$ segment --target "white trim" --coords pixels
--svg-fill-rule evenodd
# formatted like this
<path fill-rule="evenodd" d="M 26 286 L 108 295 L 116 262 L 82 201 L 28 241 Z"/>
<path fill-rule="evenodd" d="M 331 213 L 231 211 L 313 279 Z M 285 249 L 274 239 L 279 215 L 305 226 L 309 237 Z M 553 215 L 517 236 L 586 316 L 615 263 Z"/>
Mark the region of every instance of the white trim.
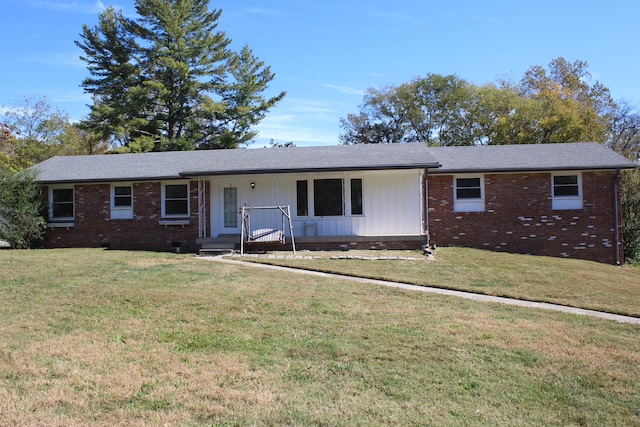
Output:
<path fill-rule="evenodd" d="M 346 212 L 344 216 L 361 217 L 365 216 L 365 208 L 364 199 L 365 201 L 364 193 L 365 183 L 365 179 L 361 176 L 355 175 L 357 176 L 348 176 L 348 181 L 349 185 L 344 190 L 346 194 L 345 200 L 345 204 L 348 208 L 348 215 Z M 355 179 L 359 179 L 361 182 L 361 195 L 362 199 L 360 204 L 362 212 L 358 214 L 353 214 L 352 195 L 352 181 Z"/>
<path fill-rule="evenodd" d="M 583 199 L 582 176 L 582 172 L 578 171 L 560 171 L 551 173 L 551 178 L 550 182 L 551 188 L 552 206 L 552 210 L 568 210 L 583 209 Z M 578 196 L 554 196 L 555 178 L 557 176 L 577 176 Z"/>
<path fill-rule="evenodd" d="M 367 179 L 361 170 L 359 173 L 353 174 L 348 172 L 340 173 L 328 173 L 327 175 L 309 174 L 309 173 L 297 175 L 294 181 L 294 204 L 296 208 L 294 218 L 306 219 L 323 218 L 347 218 L 351 217 L 360 218 L 366 216 L 365 199 L 365 191 L 367 184 Z M 342 182 L 342 215 L 337 215 L 319 216 L 315 214 L 315 180 L 330 180 L 339 178 Z M 362 183 L 362 214 L 352 214 L 351 197 L 351 179 L 360 179 Z M 307 181 L 307 215 L 303 216 L 297 215 L 297 181 Z"/>
<path fill-rule="evenodd" d="M 161 191 L 161 214 L 162 218 L 185 218 L 190 217 L 190 198 L 190 180 L 179 180 L 177 181 L 170 181 L 162 182 Z M 175 214 L 167 215 L 165 211 L 166 187 L 168 185 L 185 185 L 187 191 L 186 195 L 187 203 L 187 212 L 183 214 Z"/>
<path fill-rule="evenodd" d="M 485 212 L 485 203 L 484 174 L 472 174 L 464 175 L 453 175 L 453 190 L 454 212 Z M 480 198 L 457 198 L 457 179 L 480 179 Z"/>
<path fill-rule="evenodd" d="M 110 201 L 111 219 L 133 219 L 134 215 L 133 213 L 134 195 L 133 191 L 134 187 L 132 183 L 112 183 L 110 189 Z M 131 190 L 130 198 L 131 198 L 131 206 L 115 206 L 115 187 L 129 187 Z"/>
<path fill-rule="evenodd" d="M 72 184 L 67 184 L 65 185 L 55 185 L 49 186 L 48 191 L 48 200 L 49 204 L 48 211 L 49 220 L 52 222 L 57 221 L 63 221 L 68 222 L 69 220 L 73 221 L 75 218 L 76 209 L 75 208 L 75 186 Z M 72 216 L 62 217 L 54 217 L 53 212 L 54 203 L 53 202 L 53 191 L 56 190 L 72 190 L 73 200 L 72 199 L 73 214 Z"/>

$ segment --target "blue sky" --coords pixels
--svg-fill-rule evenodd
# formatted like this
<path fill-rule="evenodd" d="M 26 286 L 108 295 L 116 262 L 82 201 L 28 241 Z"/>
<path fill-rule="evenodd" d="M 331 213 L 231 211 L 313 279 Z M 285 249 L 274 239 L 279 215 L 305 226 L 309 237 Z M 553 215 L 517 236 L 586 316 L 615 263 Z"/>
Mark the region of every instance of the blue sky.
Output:
<path fill-rule="evenodd" d="M 286 0 L 211 0 L 211 7 L 224 10 L 218 25 L 233 41 L 234 48 L 238 50 L 246 43 L 277 75 L 271 86 L 271 94 L 287 90 L 287 97 L 268 114 L 259 127 L 259 139 L 250 147 L 263 147 L 271 139 L 281 142 L 293 141 L 298 146 L 339 144 L 339 119 L 358 111 L 365 89 L 398 84 L 427 73 L 453 74 L 479 85 L 503 78 L 518 80 L 531 65 L 546 66 L 552 59 L 561 56 L 572 62 L 578 60 L 587 61 L 592 76 L 607 86 L 616 100 L 623 99 L 635 106 L 640 106 L 640 39 L 637 32 L 640 1 L 551 0 L 532 1 L 464 0 L 433 1 L 425 0 L 376 0 L 308 1 Z M 87 75 L 85 64 L 79 60 L 80 51 L 75 45 L 84 24 L 95 25 L 100 11 L 111 4 L 131 16 L 135 15 L 134 0 L 0 0 L 2 19 L 0 26 L 0 106 L 9 105 L 27 95 L 44 96 L 54 106 L 68 113 L 73 121 L 87 115 L 90 101 L 79 84 Z"/>

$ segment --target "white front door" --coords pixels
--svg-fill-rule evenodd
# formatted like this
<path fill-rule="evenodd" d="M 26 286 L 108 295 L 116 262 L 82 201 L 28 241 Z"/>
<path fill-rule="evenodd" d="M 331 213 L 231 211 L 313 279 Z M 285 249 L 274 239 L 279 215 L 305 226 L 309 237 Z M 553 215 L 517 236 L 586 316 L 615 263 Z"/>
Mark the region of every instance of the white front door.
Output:
<path fill-rule="evenodd" d="M 221 234 L 236 234 L 240 233 L 241 214 L 239 204 L 240 197 L 239 193 L 239 189 L 237 185 L 233 184 L 223 188 L 221 194 L 221 201 L 220 205 L 221 209 L 220 215 L 221 225 L 220 223 Z"/>

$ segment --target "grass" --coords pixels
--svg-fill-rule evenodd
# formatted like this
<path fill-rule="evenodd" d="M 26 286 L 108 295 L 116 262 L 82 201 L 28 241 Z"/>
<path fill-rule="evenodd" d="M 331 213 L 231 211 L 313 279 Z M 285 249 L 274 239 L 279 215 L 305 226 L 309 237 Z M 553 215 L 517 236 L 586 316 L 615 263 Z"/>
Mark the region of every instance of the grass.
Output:
<path fill-rule="evenodd" d="M 621 267 L 586 261 L 501 253 L 464 248 L 439 248 L 435 260 L 427 262 L 393 260 L 387 261 L 383 260 L 331 259 L 331 255 L 373 255 L 374 251 L 329 252 L 322 254 L 322 259 L 291 259 L 247 258 L 252 261 L 336 273 L 465 291 L 541 302 L 545 302 L 640 317 L 640 270 L 637 266 L 627 265 Z M 421 257 L 421 252 L 399 251 L 382 254 L 409 257 Z M 318 255 L 313 253 L 306 254 L 302 255 Z"/>
<path fill-rule="evenodd" d="M 591 318 L 485 303 L 343 281 L 234 266 L 194 259 L 187 255 L 77 249 L 79 250 L 0 251 L 0 426 L 153 425 L 212 426 L 250 425 L 353 426 L 363 425 L 594 425 L 640 425 L 640 327 Z"/>

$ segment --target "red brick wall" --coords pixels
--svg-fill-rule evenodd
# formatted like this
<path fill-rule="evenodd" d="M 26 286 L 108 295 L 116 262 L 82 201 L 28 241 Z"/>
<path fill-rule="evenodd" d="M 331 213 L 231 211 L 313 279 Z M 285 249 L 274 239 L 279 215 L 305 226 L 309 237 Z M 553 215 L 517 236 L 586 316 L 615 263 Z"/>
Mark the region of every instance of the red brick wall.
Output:
<path fill-rule="evenodd" d="M 573 210 L 552 210 L 551 173 L 484 174 L 485 212 L 454 212 L 453 197 L 453 175 L 432 175 L 428 176 L 429 206 L 429 230 L 432 243 L 442 246 L 461 246 L 508 252 L 585 259 L 614 264 L 616 260 L 613 185 L 616 172 L 582 172 L 583 209 Z M 619 255 L 622 263 L 622 242 L 620 240 Z"/>
<path fill-rule="evenodd" d="M 178 244 L 183 252 L 196 251 L 196 239 L 198 235 L 198 204 L 197 181 L 191 181 L 190 186 L 190 216 L 188 225 L 159 225 L 162 213 L 161 198 L 162 186 L 160 182 L 133 183 L 133 219 L 111 219 L 110 204 L 110 184 L 80 184 L 74 186 L 75 206 L 75 219 L 73 228 L 47 228 L 44 243 L 46 247 L 108 247 L 114 249 L 132 249 L 169 251 Z"/>

